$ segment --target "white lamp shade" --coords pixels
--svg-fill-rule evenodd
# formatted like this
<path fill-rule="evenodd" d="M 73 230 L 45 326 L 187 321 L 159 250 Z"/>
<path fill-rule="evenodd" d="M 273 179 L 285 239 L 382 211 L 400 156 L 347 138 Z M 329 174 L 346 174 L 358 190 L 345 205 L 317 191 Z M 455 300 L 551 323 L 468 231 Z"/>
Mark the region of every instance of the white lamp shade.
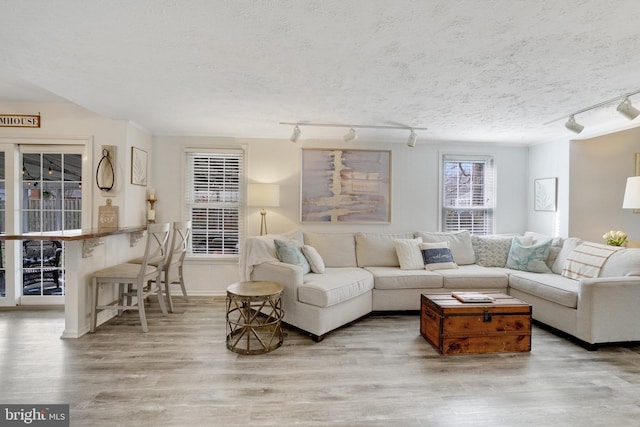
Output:
<path fill-rule="evenodd" d="M 633 177 L 628 177 L 627 179 L 625 191 L 624 195 L 623 206 L 621 206 L 625 209 L 640 209 L 640 176 Z"/>
<path fill-rule="evenodd" d="M 247 194 L 247 201 L 249 206 L 264 208 L 265 207 L 279 207 L 279 198 L 280 190 L 279 185 L 275 184 L 254 183 L 248 185 Z"/>

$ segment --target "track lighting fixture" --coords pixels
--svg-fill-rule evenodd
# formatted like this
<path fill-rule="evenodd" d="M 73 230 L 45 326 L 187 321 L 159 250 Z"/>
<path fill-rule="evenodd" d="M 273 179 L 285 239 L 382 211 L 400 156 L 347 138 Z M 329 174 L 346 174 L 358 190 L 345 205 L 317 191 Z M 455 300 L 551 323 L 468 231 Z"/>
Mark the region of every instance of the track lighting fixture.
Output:
<path fill-rule="evenodd" d="M 354 128 L 350 128 L 347 134 L 343 135 L 345 136 L 343 137 L 345 142 L 351 142 L 356 140 L 357 138 L 357 133 Z"/>
<path fill-rule="evenodd" d="M 628 97 L 625 97 L 623 101 L 618 105 L 617 110 L 626 117 L 632 120 L 636 118 L 640 113 L 640 112 L 637 108 L 633 107 Z"/>
<path fill-rule="evenodd" d="M 584 126 L 579 124 L 575 120 L 574 115 L 571 115 L 565 125 L 566 128 L 578 134 L 582 132 L 584 128 Z"/>
<path fill-rule="evenodd" d="M 303 122 L 280 122 L 281 125 L 289 125 L 294 126 L 293 134 L 290 138 L 291 142 L 296 142 L 300 136 L 301 133 L 300 126 L 326 127 L 341 128 L 348 128 L 349 130 L 343 137 L 345 142 L 351 142 L 357 139 L 358 136 L 356 130 L 358 128 L 392 130 L 406 130 L 410 131 L 409 139 L 407 141 L 407 145 L 414 148 L 417 138 L 416 130 L 428 130 L 428 128 L 421 127 L 401 126 L 376 125 L 356 124 L 332 124 Z"/>
<path fill-rule="evenodd" d="M 417 138 L 417 134 L 415 133 L 413 129 L 412 129 L 410 133 L 409 137 L 407 141 L 407 145 L 410 147 L 415 147 Z"/>
<path fill-rule="evenodd" d="M 294 128 L 292 135 L 290 139 L 290 140 L 292 143 L 296 143 L 299 138 L 301 134 L 301 132 L 300 128 L 296 125 Z"/>
<path fill-rule="evenodd" d="M 573 113 L 569 114 L 569 119 L 564 126 L 575 133 L 579 133 L 583 131 L 584 127 L 575 121 L 575 115 L 609 105 L 621 99 L 623 100 L 617 107 L 617 111 L 632 120 L 640 115 L 640 110 L 632 106 L 629 97 L 633 95 L 640 94 L 640 89 L 639 89 L 599 103 L 577 111 Z M 563 120 L 566 116 L 544 123 L 544 125 L 548 125 L 557 121 Z"/>

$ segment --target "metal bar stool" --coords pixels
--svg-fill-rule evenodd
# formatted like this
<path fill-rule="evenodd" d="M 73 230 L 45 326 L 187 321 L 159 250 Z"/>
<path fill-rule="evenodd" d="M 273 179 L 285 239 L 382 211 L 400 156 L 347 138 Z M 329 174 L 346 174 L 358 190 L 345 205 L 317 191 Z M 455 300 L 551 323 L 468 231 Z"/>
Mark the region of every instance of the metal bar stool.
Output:
<path fill-rule="evenodd" d="M 282 285 L 274 282 L 264 281 L 249 281 L 231 284 L 227 289 L 226 305 L 227 309 L 226 320 L 226 345 L 228 349 L 237 353 L 255 355 L 269 352 L 283 345 L 284 335 L 281 322 L 284 316 L 281 304 L 281 293 L 284 289 Z"/>

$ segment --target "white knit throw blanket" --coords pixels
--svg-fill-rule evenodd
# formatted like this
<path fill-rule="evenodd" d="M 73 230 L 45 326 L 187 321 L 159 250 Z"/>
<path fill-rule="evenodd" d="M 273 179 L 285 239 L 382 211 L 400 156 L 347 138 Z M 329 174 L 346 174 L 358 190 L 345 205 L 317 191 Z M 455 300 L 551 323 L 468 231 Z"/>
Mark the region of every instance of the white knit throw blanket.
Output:
<path fill-rule="evenodd" d="M 587 242 L 579 245 L 570 253 L 565 262 L 563 267 L 562 276 L 574 279 L 591 278 L 598 277 L 601 269 L 607 259 L 614 253 L 623 248 L 619 247 Z"/>

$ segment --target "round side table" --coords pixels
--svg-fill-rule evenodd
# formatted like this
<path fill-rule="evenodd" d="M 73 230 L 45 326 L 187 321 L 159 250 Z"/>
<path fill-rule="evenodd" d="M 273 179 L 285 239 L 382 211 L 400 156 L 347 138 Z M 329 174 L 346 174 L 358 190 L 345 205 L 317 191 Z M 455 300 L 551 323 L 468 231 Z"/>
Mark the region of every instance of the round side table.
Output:
<path fill-rule="evenodd" d="M 283 345 L 284 335 L 281 324 L 284 314 L 281 305 L 281 293 L 284 288 L 280 283 L 266 281 L 248 281 L 231 284 L 227 289 L 226 306 L 226 345 L 229 350 L 242 354 L 260 354 L 269 352 Z"/>

